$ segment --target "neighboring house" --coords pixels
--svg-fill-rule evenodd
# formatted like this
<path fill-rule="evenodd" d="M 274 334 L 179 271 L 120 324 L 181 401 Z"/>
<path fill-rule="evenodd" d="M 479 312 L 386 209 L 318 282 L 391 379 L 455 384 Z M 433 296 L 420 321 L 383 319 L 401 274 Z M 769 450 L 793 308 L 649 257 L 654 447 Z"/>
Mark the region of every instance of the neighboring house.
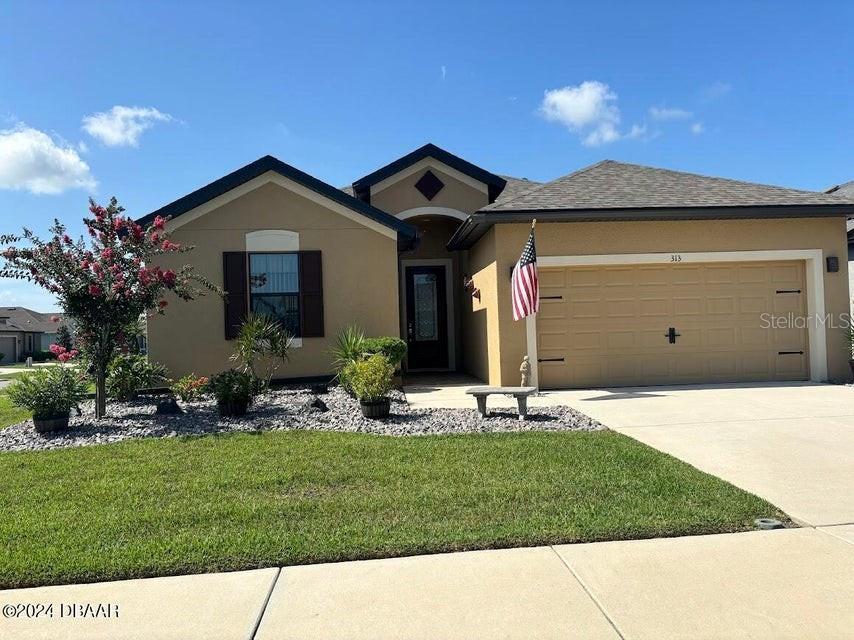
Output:
<path fill-rule="evenodd" d="M 163 267 L 177 267 L 187 260 L 229 292 L 224 301 L 213 295 L 191 303 L 177 303 L 149 322 L 149 354 L 176 374 L 207 374 L 227 368 L 237 326 L 249 310 L 275 314 L 298 338 L 290 360 L 280 371 L 285 378 L 328 375 L 335 334 L 354 323 L 371 335 L 401 335 L 410 344 L 406 367 L 413 371 L 464 371 L 492 384 L 518 384 L 522 356 L 530 355 L 536 383 L 545 388 L 743 381 L 848 379 L 849 375 L 843 330 L 803 319 L 848 312 L 847 262 L 842 258 L 838 272 L 827 272 L 825 258 L 846 256 L 845 221 L 854 204 L 836 196 L 605 161 L 543 184 L 498 175 L 428 144 L 339 190 L 268 155 L 144 217 L 142 223 L 166 215 L 175 241 L 195 245 L 193 253 L 163 257 Z M 511 318 L 510 274 L 535 218 L 542 301 L 539 315 L 518 323 Z"/>
<path fill-rule="evenodd" d="M 848 245 L 847 260 L 849 264 L 848 274 L 849 280 L 849 296 L 854 295 L 854 263 L 854 230 L 854 220 L 847 220 L 847 237 Z M 826 193 L 832 194 L 844 200 L 854 200 L 854 180 L 835 186 L 827 190 Z M 851 311 L 854 316 L 854 299 L 850 299 Z"/>
<path fill-rule="evenodd" d="M 19 361 L 36 351 L 46 351 L 56 340 L 57 332 L 62 320 L 62 314 L 54 313 L 42 313 L 21 307 L 0 307 L 0 352 L 2 356 L 0 363 L 6 364 Z"/>

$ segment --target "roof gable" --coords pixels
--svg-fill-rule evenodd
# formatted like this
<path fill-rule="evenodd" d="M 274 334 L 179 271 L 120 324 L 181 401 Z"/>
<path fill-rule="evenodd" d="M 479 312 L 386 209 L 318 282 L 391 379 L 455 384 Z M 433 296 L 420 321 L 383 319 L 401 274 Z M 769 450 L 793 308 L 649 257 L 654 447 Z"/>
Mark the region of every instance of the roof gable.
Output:
<path fill-rule="evenodd" d="M 515 198 L 491 205 L 482 209 L 500 211 L 639 208 L 749 206 L 806 205 L 839 204 L 841 199 L 827 194 L 707 176 L 605 160 L 540 186 Z"/>
<path fill-rule="evenodd" d="M 423 160 L 431 158 L 487 186 L 489 202 L 494 202 L 506 185 L 506 180 L 440 148 L 432 143 L 428 143 L 379 169 L 353 182 L 353 191 L 356 197 L 366 202 L 370 202 L 370 193 L 371 187 Z"/>
<path fill-rule="evenodd" d="M 151 223 L 157 215 L 175 219 L 240 186 L 268 172 L 274 172 L 330 200 L 397 232 L 399 245 L 406 247 L 416 238 L 417 232 L 415 227 L 388 214 L 272 156 L 267 155 L 140 218 L 137 222 L 144 225 Z"/>

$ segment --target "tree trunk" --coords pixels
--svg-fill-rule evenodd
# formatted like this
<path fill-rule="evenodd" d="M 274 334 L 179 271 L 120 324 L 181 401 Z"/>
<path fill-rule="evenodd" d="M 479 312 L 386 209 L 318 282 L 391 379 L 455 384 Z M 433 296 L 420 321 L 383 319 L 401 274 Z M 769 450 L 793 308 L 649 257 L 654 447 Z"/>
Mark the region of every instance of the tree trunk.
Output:
<path fill-rule="evenodd" d="M 106 376 L 105 371 L 101 370 L 96 371 L 95 379 L 96 389 L 95 414 L 96 419 L 100 419 L 104 417 L 106 413 Z"/>

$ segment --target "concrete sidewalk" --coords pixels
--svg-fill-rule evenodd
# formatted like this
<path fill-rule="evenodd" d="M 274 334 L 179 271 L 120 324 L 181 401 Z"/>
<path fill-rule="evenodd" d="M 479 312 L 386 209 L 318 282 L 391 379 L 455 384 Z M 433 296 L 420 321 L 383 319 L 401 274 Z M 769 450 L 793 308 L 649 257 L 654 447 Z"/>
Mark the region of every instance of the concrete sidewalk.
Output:
<path fill-rule="evenodd" d="M 0 637 L 20 639 L 116 640 L 123 639 L 311 640 L 316 639 L 550 639 L 787 638 L 852 638 L 854 629 L 854 526 L 850 526 L 472 552 L 268 569 L 232 573 L 0 591 L 0 607 L 6 615 L 9 605 L 54 603 L 54 618 L 0 617 Z M 61 603 L 118 605 L 117 618 L 59 618 Z"/>

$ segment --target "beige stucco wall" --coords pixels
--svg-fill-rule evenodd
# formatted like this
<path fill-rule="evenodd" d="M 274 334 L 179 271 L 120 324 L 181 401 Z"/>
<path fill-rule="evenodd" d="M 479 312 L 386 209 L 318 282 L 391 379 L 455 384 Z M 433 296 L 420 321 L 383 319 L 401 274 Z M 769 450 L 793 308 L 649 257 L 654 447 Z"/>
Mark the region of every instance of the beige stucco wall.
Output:
<path fill-rule="evenodd" d="M 190 253 L 164 256 L 160 264 L 165 268 L 192 263 L 200 273 L 222 286 L 222 252 L 246 250 L 245 233 L 258 230 L 281 229 L 299 232 L 300 250 L 320 250 L 322 255 L 324 298 L 325 336 L 321 338 L 303 338 L 303 347 L 293 349 L 290 360 L 281 367 L 275 376 L 284 378 L 323 375 L 331 372 L 329 350 L 338 332 L 348 324 L 356 323 L 369 335 L 399 335 L 398 309 L 397 250 L 396 241 L 274 183 L 268 183 L 178 228 L 172 236 L 174 241 L 196 246 Z M 233 343 L 224 339 L 224 305 L 218 296 L 211 294 L 190 303 L 171 298 L 166 315 L 150 318 L 148 328 L 150 358 L 167 365 L 173 377 L 191 372 L 205 375 L 228 368 Z"/>
<path fill-rule="evenodd" d="M 821 249 L 825 256 L 840 257 L 840 272 L 824 273 L 825 311 L 838 321 L 849 312 L 848 273 L 845 222 L 843 218 L 807 218 L 801 219 L 646 222 L 619 222 L 539 223 L 537 227 L 537 255 L 585 255 L 635 253 L 676 253 L 722 251 Z M 530 228 L 529 224 L 498 224 L 469 251 L 470 260 L 479 255 L 484 256 L 473 263 L 476 284 L 485 294 L 482 302 L 487 314 L 487 366 L 483 365 L 483 348 L 466 348 L 472 373 L 489 370 L 489 384 L 518 384 L 518 368 L 526 349 L 525 322 L 514 322 L 512 318 L 509 273 L 518 258 Z M 831 380 L 846 380 L 850 378 L 845 330 L 841 328 L 828 328 L 827 335 L 828 375 Z M 493 286 L 497 289 L 494 296 L 488 293 Z"/>
<path fill-rule="evenodd" d="M 445 185 L 432 200 L 428 200 L 413 186 L 426 172 L 428 168 L 420 170 L 377 192 L 372 191 L 370 204 L 384 211 L 395 214 L 417 207 L 443 207 L 455 209 L 469 214 L 489 204 L 485 185 L 483 185 L 484 190 L 477 189 L 443 172 L 439 168 L 433 166 L 429 168 Z"/>
<path fill-rule="evenodd" d="M 494 227 L 473 247 L 469 251 L 464 253 L 464 270 L 473 277 L 474 285 L 480 292 L 480 299 L 474 298 L 468 293 L 463 305 L 462 325 L 463 331 L 463 356 L 462 369 L 484 381 L 497 381 L 501 378 L 500 359 L 501 344 L 499 333 L 498 274 L 496 260 L 496 231 Z"/>

